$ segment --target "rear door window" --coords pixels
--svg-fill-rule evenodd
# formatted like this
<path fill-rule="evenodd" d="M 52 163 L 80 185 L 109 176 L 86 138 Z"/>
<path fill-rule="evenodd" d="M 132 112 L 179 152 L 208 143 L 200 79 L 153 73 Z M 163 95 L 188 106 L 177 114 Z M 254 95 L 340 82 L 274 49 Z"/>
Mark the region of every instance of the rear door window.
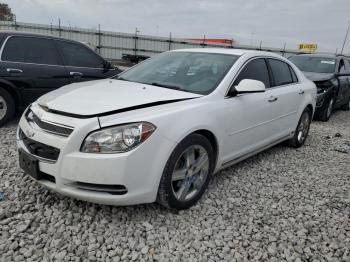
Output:
<path fill-rule="evenodd" d="M 294 70 L 290 65 L 289 68 L 292 75 L 293 83 L 297 83 L 298 81 L 298 79 Z"/>
<path fill-rule="evenodd" d="M 104 60 L 87 47 L 81 44 L 79 44 L 63 41 L 57 41 L 59 47 L 63 56 L 65 63 L 66 66 L 80 67 L 99 68 L 103 68 L 103 66 Z"/>
<path fill-rule="evenodd" d="M 261 58 L 258 58 L 247 63 L 247 64 L 242 70 L 239 74 L 234 83 L 235 86 L 239 84 L 242 80 L 247 79 L 256 80 L 260 81 L 264 83 L 266 88 L 270 88 L 270 80 L 268 71 L 265 59 Z"/>
<path fill-rule="evenodd" d="M 282 61 L 275 59 L 268 59 L 274 79 L 274 86 L 278 86 L 290 84 L 294 82 L 290 68 L 290 66 L 286 63 Z"/>
<path fill-rule="evenodd" d="M 20 36 L 13 36 L 8 39 L 6 43 L 1 57 L 2 61 L 18 62 L 39 64 L 58 65 L 59 63 L 57 51 L 55 46 L 53 40 L 45 38 L 34 37 Z"/>

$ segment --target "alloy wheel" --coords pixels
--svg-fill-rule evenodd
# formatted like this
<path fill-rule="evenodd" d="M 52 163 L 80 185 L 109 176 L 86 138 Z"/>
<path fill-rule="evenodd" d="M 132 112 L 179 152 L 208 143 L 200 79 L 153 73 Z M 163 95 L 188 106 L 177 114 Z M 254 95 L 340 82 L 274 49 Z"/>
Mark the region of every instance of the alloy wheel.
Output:
<path fill-rule="evenodd" d="M 333 109 L 333 105 L 334 101 L 333 98 L 332 98 L 329 103 L 327 110 L 327 120 L 329 118 L 331 114 Z"/>
<path fill-rule="evenodd" d="M 299 125 L 297 129 L 297 138 L 299 143 L 302 143 L 306 138 L 309 130 L 310 122 L 310 115 L 306 112 L 304 112 L 301 118 Z"/>
<path fill-rule="evenodd" d="M 205 148 L 199 145 L 194 145 L 187 148 L 180 156 L 175 165 L 172 175 L 171 180 L 173 193 L 177 200 L 182 201 L 187 201 L 195 197 L 201 190 L 204 185 L 206 180 L 209 173 L 209 160 L 208 153 Z"/>
<path fill-rule="evenodd" d="M 0 96 L 0 120 L 4 118 L 6 116 L 7 112 L 7 104 L 4 98 L 5 97 Z"/>

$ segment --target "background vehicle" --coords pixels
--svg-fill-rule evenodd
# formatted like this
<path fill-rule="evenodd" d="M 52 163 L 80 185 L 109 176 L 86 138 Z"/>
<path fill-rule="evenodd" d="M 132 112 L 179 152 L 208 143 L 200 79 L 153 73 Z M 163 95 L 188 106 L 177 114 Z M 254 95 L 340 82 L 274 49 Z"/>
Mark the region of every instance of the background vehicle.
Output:
<path fill-rule="evenodd" d="M 158 201 L 162 205 L 177 209 L 188 208 L 197 202 L 205 191 L 211 176 L 220 170 L 281 142 L 286 141 L 294 147 L 301 147 L 306 139 L 315 106 L 316 88 L 292 63 L 278 55 L 265 52 L 229 49 L 208 49 L 204 48 L 166 52 L 147 60 L 112 79 L 77 84 L 63 87 L 39 98 L 24 114 L 19 122 L 18 141 L 21 168 L 43 185 L 63 194 L 93 202 L 112 205 L 126 205 Z"/>
<path fill-rule="evenodd" d="M 315 113 L 315 117 L 323 121 L 328 121 L 334 109 L 341 108 L 348 111 L 350 107 L 350 63 L 347 57 L 341 56 L 310 54 L 304 54 L 302 55 L 296 55 L 289 58 L 304 74 L 306 77 L 315 82 L 317 89 L 317 105 Z"/>
<path fill-rule="evenodd" d="M 79 42 L 52 37 L 40 35 L 15 32 L 0 32 L 0 126 L 13 117 L 16 110 L 25 107 L 42 95 L 64 85 L 76 82 L 107 78 L 117 74 L 121 71 L 115 68 L 108 62 L 85 45 Z"/>

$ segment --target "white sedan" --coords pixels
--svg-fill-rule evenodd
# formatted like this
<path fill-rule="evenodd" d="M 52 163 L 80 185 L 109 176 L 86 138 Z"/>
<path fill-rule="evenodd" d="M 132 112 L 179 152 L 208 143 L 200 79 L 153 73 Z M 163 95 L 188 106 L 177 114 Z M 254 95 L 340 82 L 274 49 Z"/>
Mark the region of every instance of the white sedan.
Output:
<path fill-rule="evenodd" d="M 72 84 L 42 96 L 25 111 L 20 121 L 17 134 L 20 166 L 24 171 L 39 183 L 62 194 L 91 202 L 112 205 L 126 205 L 156 202 L 173 209 L 185 209 L 195 204 L 204 193 L 213 174 L 259 152 L 284 141 L 295 147 L 304 145 L 315 108 L 316 88 L 293 64 L 281 56 L 268 52 L 228 49 L 203 49 L 174 50 L 160 54 L 134 67 L 111 79 Z"/>

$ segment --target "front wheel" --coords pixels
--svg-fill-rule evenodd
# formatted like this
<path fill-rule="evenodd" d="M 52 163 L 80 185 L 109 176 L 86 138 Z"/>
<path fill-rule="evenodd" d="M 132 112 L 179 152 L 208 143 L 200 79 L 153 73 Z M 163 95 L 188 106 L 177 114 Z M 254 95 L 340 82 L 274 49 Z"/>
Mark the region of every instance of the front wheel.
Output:
<path fill-rule="evenodd" d="M 0 87 L 0 127 L 10 120 L 13 117 L 15 113 L 15 104 L 13 99 L 11 95 L 4 89 Z"/>
<path fill-rule="evenodd" d="M 160 182 L 157 199 L 157 202 L 165 207 L 179 210 L 188 208 L 192 206 L 201 198 L 207 187 L 214 168 L 215 159 L 212 145 L 204 136 L 197 134 L 191 134 L 181 142 L 176 147 L 169 158 L 166 165 Z"/>
<path fill-rule="evenodd" d="M 320 118 L 321 121 L 326 122 L 329 120 L 333 110 L 334 104 L 334 98 L 332 97 L 324 107 L 321 113 Z"/>
<path fill-rule="evenodd" d="M 296 129 L 294 133 L 294 135 L 292 139 L 288 140 L 288 144 L 293 147 L 297 148 L 302 146 L 305 142 L 309 132 L 311 121 L 312 113 L 310 109 L 308 108 L 306 108 L 303 112 L 301 116 Z"/>

